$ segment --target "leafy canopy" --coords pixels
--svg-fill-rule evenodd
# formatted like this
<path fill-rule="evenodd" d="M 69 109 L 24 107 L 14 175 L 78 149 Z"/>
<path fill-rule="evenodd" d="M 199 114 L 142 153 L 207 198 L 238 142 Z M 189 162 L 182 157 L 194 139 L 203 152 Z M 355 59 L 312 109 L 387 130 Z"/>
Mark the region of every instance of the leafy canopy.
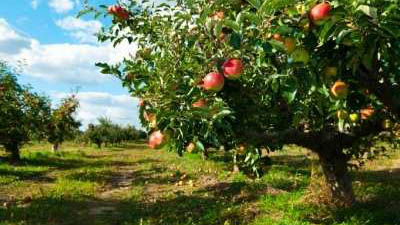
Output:
<path fill-rule="evenodd" d="M 131 14 L 127 20 L 115 14 L 107 14 L 105 5 L 98 9 L 90 8 L 98 15 L 108 15 L 113 17 L 112 25 L 102 30 L 98 36 L 100 41 L 111 41 L 115 46 L 125 41 L 138 46 L 137 52 L 117 65 L 97 64 L 104 73 L 112 74 L 119 78 L 132 94 L 143 99 L 145 103 L 140 111 L 143 124 L 147 125 L 149 130 L 160 130 L 171 134 L 172 149 L 182 152 L 186 143 L 195 142 L 199 148 L 224 145 L 228 150 L 244 143 L 248 148 L 246 160 L 254 159 L 262 146 L 274 149 L 293 143 L 314 149 L 323 148 L 325 139 L 337 144 L 338 148 L 345 149 L 348 156 L 360 156 L 374 150 L 371 144 L 378 136 L 394 140 L 395 136 L 390 127 L 381 127 L 384 122 L 397 121 L 400 111 L 399 91 L 400 68 L 398 59 L 400 55 L 400 3 L 396 0 L 384 0 L 360 1 L 356 0 L 330 1 L 331 10 L 326 20 L 316 22 L 311 19 L 309 12 L 318 2 L 314 0 L 299 1 L 295 0 L 274 1 L 244 0 L 181 0 L 166 4 L 153 5 L 134 1 L 119 4 Z M 210 72 L 222 72 L 222 63 L 229 58 L 238 58 L 244 63 L 244 70 L 239 80 L 226 80 L 223 89 L 219 92 L 206 91 L 201 85 L 202 79 Z M 207 99 L 207 107 L 193 107 L 193 103 L 202 99 Z M 156 126 L 146 115 L 155 114 Z M 287 47 L 288 40 L 292 41 L 292 47 Z"/>

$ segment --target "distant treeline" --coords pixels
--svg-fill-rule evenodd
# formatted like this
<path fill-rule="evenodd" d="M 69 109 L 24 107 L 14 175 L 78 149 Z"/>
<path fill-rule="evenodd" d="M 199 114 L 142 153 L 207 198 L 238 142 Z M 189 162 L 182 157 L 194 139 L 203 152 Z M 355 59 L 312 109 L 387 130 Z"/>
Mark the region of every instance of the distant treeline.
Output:
<path fill-rule="evenodd" d="M 133 125 L 122 126 L 114 123 L 109 119 L 104 117 L 98 118 L 98 124 L 89 124 L 87 129 L 83 132 L 81 132 L 77 135 L 76 140 L 81 143 L 88 144 L 94 144 L 101 149 L 102 146 L 115 145 L 120 145 L 130 141 L 134 141 L 147 138 L 147 133 L 144 131 L 136 129 Z"/>

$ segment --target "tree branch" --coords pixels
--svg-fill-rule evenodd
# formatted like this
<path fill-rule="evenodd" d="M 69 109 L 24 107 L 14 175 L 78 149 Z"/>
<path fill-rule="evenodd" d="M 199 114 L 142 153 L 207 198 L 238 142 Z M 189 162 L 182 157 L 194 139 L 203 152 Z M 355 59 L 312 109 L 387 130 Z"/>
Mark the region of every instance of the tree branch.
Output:
<path fill-rule="evenodd" d="M 243 137 L 251 143 L 257 145 L 286 144 L 295 144 L 306 148 L 316 153 L 329 155 L 334 154 L 346 148 L 351 148 L 360 140 L 365 137 L 379 134 L 382 130 L 378 123 L 373 123 L 369 121 L 365 121 L 357 130 L 352 133 L 345 133 L 337 131 L 334 127 L 328 127 L 319 131 L 307 131 L 291 128 L 280 131 L 274 131 L 258 132 L 253 130 L 243 132 Z"/>

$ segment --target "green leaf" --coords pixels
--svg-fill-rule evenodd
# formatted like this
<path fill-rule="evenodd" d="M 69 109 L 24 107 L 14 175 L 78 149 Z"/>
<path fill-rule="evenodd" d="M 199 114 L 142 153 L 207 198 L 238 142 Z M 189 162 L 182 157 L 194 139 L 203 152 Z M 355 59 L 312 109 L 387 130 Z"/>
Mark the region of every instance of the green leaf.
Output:
<path fill-rule="evenodd" d="M 247 0 L 254 8 L 259 9 L 261 5 L 261 1 L 259 0 Z"/>
<path fill-rule="evenodd" d="M 356 9 L 362 12 L 366 15 L 373 18 L 375 20 L 377 19 L 378 15 L 377 8 L 366 5 L 361 5 Z"/>
<path fill-rule="evenodd" d="M 195 142 L 197 148 L 201 150 L 202 151 L 206 150 L 205 149 L 204 144 L 203 146 L 202 142 L 198 141 Z"/>
<path fill-rule="evenodd" d="M 237 22 L 230 20 L 225 19 L 223 22 L 224 22 L 224 25 L 228 27 L 229 28 L 230 28 L 236 32 L 240 33 L 240 26 Z"/>
<path fill-rule="evenodd" d="M 240 49 L 241 45 L 241 35 L 239 35 L 239 34 L 235 32 L 230 35 L 230 40 L 229 42 L 232 47 L 236 49 Z"/>

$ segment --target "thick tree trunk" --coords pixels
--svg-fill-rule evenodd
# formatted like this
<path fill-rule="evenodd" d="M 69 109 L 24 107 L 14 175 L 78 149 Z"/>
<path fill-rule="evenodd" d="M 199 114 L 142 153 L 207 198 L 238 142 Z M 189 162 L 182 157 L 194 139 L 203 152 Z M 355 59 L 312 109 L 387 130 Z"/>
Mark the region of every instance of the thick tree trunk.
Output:
<path fill-rule="evenodd" d="M 58 144 L 57 142 L 53 144 L 52 147 L 53 152 L 58 152 L 59 148 L 59 142 Z"/>
<path fill-rule="evenodd" d="M 338 152 L 334 155 L 325 155 L 322 153 L 318 153 L 322 169 L 328 186 L 331 192 L 331 197 L 333 202 L 338 206 L 343 206 L 347 207 L 352 205 L 354 202 L 354 198 L 352 186 L 352 181 L 350 176 L 348 172 L 347 161 L 348 161 L 343 153 Z"/>
<path fill-rule="evenodd" d="M 6 151 L 10 152 L 11 153 L 10 158 L 10 159 L 12 162 L 16 162 L 20 161 L 20 153 L 18 145 L 14 143 L 10 144 L 5 145 Z"/>
<path fill-rule="evenodd" d="M 205 148 L 202 155 L 203 156 L 203 160 L 207 160 L 209 157 L 208 150 L 209 149 Z"/>

